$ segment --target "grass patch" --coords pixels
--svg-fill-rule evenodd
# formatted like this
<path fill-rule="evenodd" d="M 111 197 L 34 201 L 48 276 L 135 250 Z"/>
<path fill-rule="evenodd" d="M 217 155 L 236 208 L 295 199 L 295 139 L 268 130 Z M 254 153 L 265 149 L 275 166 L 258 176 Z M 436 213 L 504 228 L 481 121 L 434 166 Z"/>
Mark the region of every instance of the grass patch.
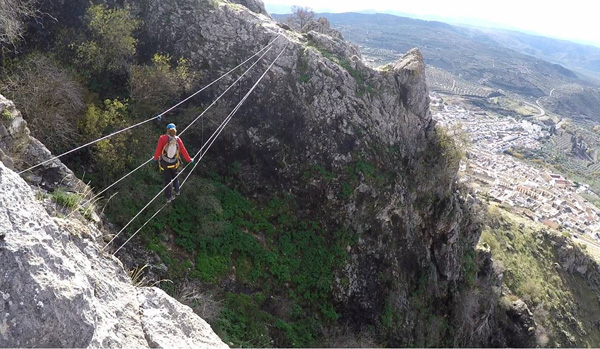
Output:
<path fill-rule="evenodd" d="M 63 206 L 63 207 L 72 209 L 76 208 L 81 200 L 81 198 L 78 194 L 65 192 L 65 191 L 58 189 L 51 193 L 50 196 L 56 203 Z"/>
<path fill-rule="evenodd" d="M 537 324 L 541 325 L 540 336 L 550 346 L 596 346 L 600 341 L 600 331 L 596 324 L 596 315 L 600 310 L 600 305 L 595 287 L 591 285 L 577 273 L 570 273 L 560 268 L 560 259 L 554 247 L 557 241 L 565 240 L 575 248 L 580 248 L 559 233 L 543 233 L 544 227 L 509 213 L 495 206 L 491 206 L 486 225 L 481 236 L 480 243 L 489 246 L 496 264 L 502 264 L 505 269 L 504 283 L 513 293 L 526 302 L 533 313 Z"/>
<path fill-rule="evenodd" d="M 2 120 L 9 121 L 13 119 L 14 117 L 12 113 L 6 108 L 2 110 L 1 114 Z"/>
<path fill-rule="evenodd" d="M 320 165 L 313 165 L 303 174 L 302 179 L 305 180 L 312 178 L 325 181 L 328 182 L 332 181 L 334 178 L 333 174 L 322 166 Z"/>
<path fill-rule="evenodd" d="M 475 252 L 471 249 L 467 249 L 463 257 L 462 263 L 463 267 L 464 275 L 467 286 L 471 287 L 475 284 L 478 267 L 475 260 Z"/>
<path fill-rule="evenodd" d="M 304 50 L 300 55 L 299 53 L 297 64 L 297 68 L 299 75 L 299 81 L 302 83 L 306 83 L 310 80 L 311 76 L 312 76 L 310 72 L 308 59 L 306 50 Z"/>
<path fill-rule="evenodd" d="M 200 178 L 192 177 L 180 195 L 162 214 L 155 217 L 140 235 L 142 242 L 159 255 L 168 268 L 167 278 L 177 283 L 184 278 L 195 278 L 207 284 L 220 285 L 226 280 L 235 284 L 238 291 L 225 294 L 221 313 L 212 324 L 223 340 L 233 346 L 269 347 L 318 346 L 323 335 L 320 329 L 336 322 L 339 317 L 331 291 L 334 280 L 334 271 L 340 268 L 347 258 L 346 247 L 358 243 L 355 235 L 345 230 L 329 231 L 319 223 L 318 216 L 309 220 L 297 218 L 298 205 L 291 194 L 278 194 L 255 201 L 247 199 L 236 187 L 236 176 L 221 177 L 213 173 Z M 160 180 L 151 176 L 131 182 L 134 187 L 121 195 L 120 208 L 108 208 L 110 216 L 122 225 L 140 209 L 140 203 L 145 203 L 159 190 Z M 326 181 L 333 180 L 333 175 L 322 166 L 312 166 L 307 173 L 308 177 Z M 368 174 L 373 172 L 373 166 L 359 165 L 360 169 Z M 151 208 L 138 219 L 143 222 L 155 211 Z M 162 284 L 170 292 L 175 292 L 171 284 Z M 172 246 L 172 238 L 166 240 L 164 235 L 173 236 L 177 246 Z M 280 299 L 276 305 L 272 299 Z M 158 185 L 150 184 L 155 180 Z"/>
<path fill-rule="evenodd" d="M 252 296 L 243 294 L 227 293 L 225 301 L 224 308 L 217 320 L 215 329 L 223 341 L 233 346 L 244 347 L 273 347 L 273 342 L 269 335 L 269 331 L 266 324 L 271 322 L 272 316 L 266 312 L 262 311 L 260 307 L 263 299 L 262 295 Z"/>

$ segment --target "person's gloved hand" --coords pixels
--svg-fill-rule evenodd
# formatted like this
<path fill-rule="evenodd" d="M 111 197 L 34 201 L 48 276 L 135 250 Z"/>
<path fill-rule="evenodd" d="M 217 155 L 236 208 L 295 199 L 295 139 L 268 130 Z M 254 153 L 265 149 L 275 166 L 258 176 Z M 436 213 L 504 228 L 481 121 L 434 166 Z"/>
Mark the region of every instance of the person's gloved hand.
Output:
<path fill-rule="evenodd" d="M 157 162 L 157 159 L 153 158 L 152 159 L 153 162 Z"/>
<path fill-rule="evenodd" d="M 192 164 L 196 161 L 195 160 L 194 158 L 191 158 L 190 164 Z"/>

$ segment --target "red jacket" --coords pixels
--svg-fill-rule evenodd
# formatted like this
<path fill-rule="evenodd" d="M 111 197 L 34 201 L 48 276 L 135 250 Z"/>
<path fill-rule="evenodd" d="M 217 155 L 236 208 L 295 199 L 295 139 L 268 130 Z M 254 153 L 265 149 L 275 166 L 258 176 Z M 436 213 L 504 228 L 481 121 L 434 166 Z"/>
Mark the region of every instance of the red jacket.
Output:
<path fill-rule="evenodd" d="M 168 135 L 164 134 L 159 137 L 157 146 L 155 151 L 154 158 L 156 160 L 157 160 L 161 157 L 163 148 L 167 144 L 169 139 Z M 192 161 L 184 145 L 182 140 L 178 136 L 177 141 L 179 149 L 179 153 L 183 156 L 184 160 L 188 163 Z"/>

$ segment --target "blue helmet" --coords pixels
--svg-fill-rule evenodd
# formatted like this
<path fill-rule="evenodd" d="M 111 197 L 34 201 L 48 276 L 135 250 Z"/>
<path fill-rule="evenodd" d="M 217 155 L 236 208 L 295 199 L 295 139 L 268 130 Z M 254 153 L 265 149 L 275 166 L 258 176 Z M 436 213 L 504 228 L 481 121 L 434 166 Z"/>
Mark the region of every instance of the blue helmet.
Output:
<path fill-rule="evenodd" d="M 172 123 L 171 123 L 167 125 L 167 130 L 174 129 L 176 129 L 176 125 Z"/>

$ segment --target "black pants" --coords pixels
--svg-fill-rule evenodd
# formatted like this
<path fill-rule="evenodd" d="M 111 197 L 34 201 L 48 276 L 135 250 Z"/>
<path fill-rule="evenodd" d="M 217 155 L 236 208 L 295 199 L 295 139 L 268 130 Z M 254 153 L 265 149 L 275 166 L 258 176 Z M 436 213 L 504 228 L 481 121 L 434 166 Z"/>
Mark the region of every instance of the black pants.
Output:
<path fill-rule="evenodd" d="M 175 192 L 179 192 L 180 189 L 179 178 L 176 178 L 178 171 L 178 166 L 174 168 L 167 168 L 175 164 L 170 164 L 161 159 L 161 166 L 163 170 L 164 185 L 168 187 L 165 190 L 165 198 L 170 199 L 172 195 L 171 185 L 170 184 L 173 179 L 173 185 Z"/>

